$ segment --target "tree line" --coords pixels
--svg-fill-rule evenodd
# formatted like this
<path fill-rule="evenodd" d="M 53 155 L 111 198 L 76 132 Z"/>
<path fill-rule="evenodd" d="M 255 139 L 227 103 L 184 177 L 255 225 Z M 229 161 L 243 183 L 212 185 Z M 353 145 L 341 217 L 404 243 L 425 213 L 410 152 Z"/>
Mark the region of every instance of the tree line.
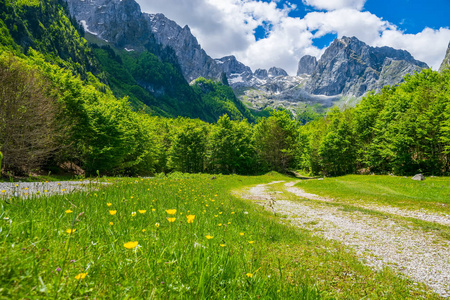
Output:
<path fill-rule="evenodd" d="M 449 173 L 450 138 L 450 71 L 440 73 L 428 70 L 405 78 L 405 82 L 396 86 L 384 88 L 380 94 L 368 94 L 356 107 L 343 110 L 334 108 L 325 116 L 305 124 L 295 120 L 285 111 L 273 111 L 269 117 L 261 118 L 255 123 L 233 120 L 225 114 L 215 123 L 208 123 L 198 119 L 180 118 L 175 119 L 153 116 L 140 111 L 133 111 L 127 98 L 116 98 L 108 87 L 92 75 L 86 81 L 66 70 L 48 62 L 40 53 L 30 50 L 29 56 L 18 57 L 4 51 L 0 56 L 0 150 L 3 154 L 3 171 L 17 174 L 28 174 L 38 169 L 56 170 L 62 166 L 75 166 L 84 170 L 86 174 L 143 175 L 172 171 L 221 173 L 252 174 L 273 170 L 283 172 L 300 169 L 312 174 L 334 176 L 352 173 L 367 173 L 408 175 L 419 172 L 427 174 L 442 175 Z"/>

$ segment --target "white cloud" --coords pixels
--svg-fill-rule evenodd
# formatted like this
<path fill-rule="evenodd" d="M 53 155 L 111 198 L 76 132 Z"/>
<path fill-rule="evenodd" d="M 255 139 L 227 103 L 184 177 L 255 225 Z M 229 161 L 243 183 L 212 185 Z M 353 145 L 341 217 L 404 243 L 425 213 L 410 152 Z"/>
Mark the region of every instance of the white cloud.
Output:
<path fill-rule="evenodd" d="M 270 3 L 253 0 L 154 0 L 150 1 L 138 0 L 142 10 L 151 13 L 162 13 L 182 26 L 187 24 L 209 55 L 215 58 L 233 54 L 242 62 L 248 65 L 254 70 L 258 68 L 282 67 L 291 74 L 296 74 L 298 60 L 305 54 L 320 57 L 324 50 L 313 46 L 313 38 L 319 38 L 331 32 L 339 36 L 354 36 L 372 46 L 389 46 L 409 51 L 416 59 L 424 61 L 434 68 L 438 68 L 445 54 L 450 37 L 450 30 L 443 28 L 438 30 L 426 29 L 415 35 L 406 34 L 402 32 L 394 25 L 369 12 L 361 12 L 366 0 L 302 0 L 303 2 L 320 9 L 329 10 L 324 12 L 310 12 L 303 19 L 289 17 L 289 12 L 296 8 L 294 4 L 289 4 L 277 9 L 276 0 Z M 265 24 L 270 24 L 270 32 L 265 39 L 256 40 L 254 36 L 254 29 Z"/>
<path fill-rule="evenodd" d="M 346 8 L 350 8 L 360 10 L 364 7 L 366 0 L 302 0 L 302 2 L 306 5 L 314 7 L 321 10 L 334 10 Z"/>
<path fill-rule="evenodd" d="M 390 46 L 394 48 L 406 50 L 412 54 L 415 59 L 426 62 L 431 67 L 435 70 L 438 70 L 444 58 L 450 39 L 450 28 L 442 28 L 437 30 L 426 28 L 423 31 L 417 34 L 405 34 L 399 31 L 392 31 L 388 30 L 383 32 L 382 36 L 374 44 L 378 46 Z"/>
<path fill-rule="evenodd" d="M 309 30 L 316 31 L 315 37 L 320 37 L 328 33 L 333 32 L 337 33 L 340 36 L 355 36 L 364 41 L 369 42 L 379 38 L 382 32 L 389 29 L 396 30 L 395 26 L 387 22 L 368 12 L 362 12 L 352 9 L 342 9 L 330 12 L 313 12 L 306 15 L 305 20 Z"/>

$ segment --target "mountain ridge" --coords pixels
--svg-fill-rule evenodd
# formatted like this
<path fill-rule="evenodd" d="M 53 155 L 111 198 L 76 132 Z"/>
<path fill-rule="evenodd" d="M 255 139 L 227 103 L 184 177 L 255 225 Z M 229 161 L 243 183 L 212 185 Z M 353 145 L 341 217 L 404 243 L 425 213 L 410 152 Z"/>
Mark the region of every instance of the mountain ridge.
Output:
<path fill-rule="evenodd" d="M 289 76 L 285 70 L 274 66 L 268 70 L 259 69 L 254 72 L 231 55 L 215 59 L 211 58 L 200 45 L 188 26 L 181 27 L 177 23 L 158 13 L 152 14 L 141 12 L 139 5 L 133 0 L 93 0 L 89 3 L 77 0 L 67 0 L 71 12 L 85 27 L 107 41 L 112 41 L 116 46 L 124 48 L 128 51 L 140 51 L 145 44 L 144 35 L 163 47 L 172 49 L 184 76 L 189 83 L 200 77 L 224 82 L 222 74 L 226 74 L 227 82 L 233 89 L 236 95 L 250 107 L 260 109 L 266 107 L 278 108 L 278 106 L 289 107 L 295 110 L 295 106 L 313 105 L 318 102 L 325 107 L 331 106 L 342 97 L 359 98 L 370 91 L 380 92 L 384 85 L 394 85 L 402 82 L 404 76 L 429 67 L 424 63 L 416 60 L 406 50 L 398 50 L 388 47 L 371 47 L 354 37 L 346 37 L 335 39 L 319 59 L 311 56 L 302 57 L 299 62 L 297 76 Z M 108 21 L 117 26 L 109 32 L 103 30 L 108 20 L 108 13 L 123 23 Z M 125 33 L 135 28 L 133 35 L 128 40 Z M 126 11 L 130 11 L 128 17 Z M 120 25 L 125 29 L 120 29 Z"/>
<path fill-rule="evenodd" d="M 441 72 L 445 70 L 450 69 L 450 42 L 444 59 L 440 67 L 439 71 Z"/>

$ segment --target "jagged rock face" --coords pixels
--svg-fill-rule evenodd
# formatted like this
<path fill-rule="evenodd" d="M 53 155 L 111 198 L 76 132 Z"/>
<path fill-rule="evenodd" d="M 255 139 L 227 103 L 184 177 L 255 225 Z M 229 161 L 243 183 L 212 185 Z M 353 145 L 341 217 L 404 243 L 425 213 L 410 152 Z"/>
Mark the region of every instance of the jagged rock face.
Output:
<path fill-rule="evenodd" d="M 252 73 L 250 67 L 246 66 L 237 60 L 235 56 L 228 56 L 218 59 L 216 59 L 216 63 L 221 66 L 221 69 L 228 75 L 230 75 L 234 73 Z"/>
<path fill-rule="evenodd" d="M 143 17 L 142 13 L 138 4 L 133 0 L 92 0 L 88 1 L 76 0 L 67 0 L 68 5 L 70 12 L 78 21 L 82 23 L 86 31 L 114 44 L 119 47 L 136 50 L 134 48 L 139 49 L 143 49 L 145 44 L 151 39 L 152 35 L 147 23 Z"/>
<path fill-rule="evenodd" d="M 447 69 L 450 69 L 450 42 L 447 50 L 446 55 L 440 67 L 439 71 L 441 72 Z"/>
<path fill-rule="evenodd" d="M 229 56 L 214 60 L 216 63 L 227 76 L 228 82 L 232 84 L 238 85 L 244 82 L 247 82 L 251 80 L 253 76 L 252 70 L 247 66 L 238 61 L 235 56 Z"/>
<path fill-rule="evenodd" d="M 268 74 L 269 77 L 288 76 L 288 73 L 283 69 L 275 67 L 273 67 L 269 69 Z"/>
<path fill-rule="evenodd" d="M 171 47 L 175 52 L 185 78 L 190 82 L 200 77 L 219 79 L 222 71 L 215 61 L 202 49 L 197 40 L 192 34 L 188 26 L 183 28 L 173 21 L 167 18 L 162 14 L 145 14 L 145 17 L 149 20 L 152 32 L 158 42 L 163 45 Z"/>
<path fill-rule="evenodd" d="M 316 68 L 318 63 L 316 57 L 308 55 L 306 55 L 302 57 L 299 62 L 298 67 L 297 75 L 299 76 L 304 74 L 308 75 L 312 75 Z"/>
<path fill-rule="evenodd" d="M 257 69 L 254 74 L 254 76 L 255 76 L 260 79 L 264 79 L 268 78 L 268 73 L 266 69 Z"/>
<path fill-rule="evenodd" d="M 406 74 L 415 72 L 428 67 L 425 63 L 415 60 L 407 51 L 394 49 L 389 47 L 374 48 L 367 45 L 361 41 L 354 37 L 350 38 L 344 36 L 341 40 L 337 39 L 333 42 L 320 59 L 306 87 L 307 92 L 317 95 L 348 95 L 361 96 L 365 93 L 371 90 L 380 91 L 384 85 L 392 85 L 401 82 Z"/>
<path fill-rule="evenodd" d="M 200 77 L 219 79 L 222 72 L 221 68 L 217 65 L 213 59 L 206 54 L 190 31 L 189 27 L 181 27 L 161 14 L 152 15 L 141 12 L 140 6 L 133 0 L 66 0 L 68 4 L 70 12 L 77 20 L 83 24 L 87 32 L 91 33 L 113 44 L 118 47 L 124 48 L 130 51 L 143 51 L 148 43 L 154 40 L 161 45 L 170 47 L 174 50 L 184 76 L 188 82 Z"/>

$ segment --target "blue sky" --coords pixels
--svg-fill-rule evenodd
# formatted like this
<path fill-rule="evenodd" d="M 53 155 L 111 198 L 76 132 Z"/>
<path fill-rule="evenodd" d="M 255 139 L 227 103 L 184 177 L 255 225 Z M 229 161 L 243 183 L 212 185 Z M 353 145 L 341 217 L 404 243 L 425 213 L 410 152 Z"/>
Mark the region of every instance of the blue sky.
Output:
<path fill-rule="evenodd" d="M 450 13 L 450 0 L 289 0 L 137 0 L 143 11 L 150 13 L 163 13 L 181 26 L 188 25 L 208 54 L 215 58 L 233 54 L 241 61 L 254 69 L 276 66 L 284 68 L 291 74 L 295 74 L 298 60 L 304 55 L 309 54 L 320 58 L 326 48 L 334 39 L 344 36 L 355 36 L 371 46 L 388 46 L 409 51 L 416 59 L 424 61 L 436 70 L 444 57 L 450 38 L 450 24 L 448 17 Z"/>

